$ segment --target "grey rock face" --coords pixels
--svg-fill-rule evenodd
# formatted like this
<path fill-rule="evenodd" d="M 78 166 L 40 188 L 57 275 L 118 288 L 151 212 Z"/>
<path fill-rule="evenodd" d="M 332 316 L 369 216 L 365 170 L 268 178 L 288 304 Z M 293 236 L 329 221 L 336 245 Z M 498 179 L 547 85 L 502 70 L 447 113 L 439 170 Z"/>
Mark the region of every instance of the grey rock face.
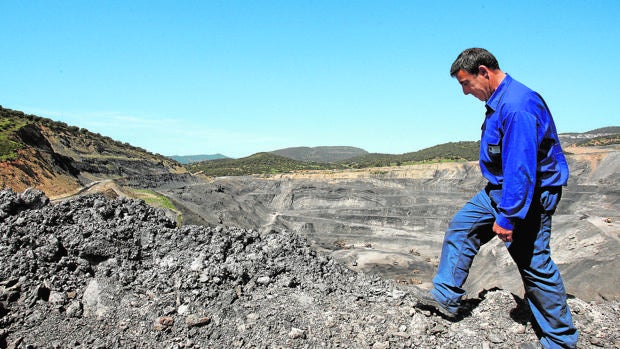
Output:
<path fill-rule="evenodd" d="M 148 185 L 172 199 L 184 214 L 184 221 L 195 224 L 235 226 L 262 231 L 294 231 L 306 237 L 316 249 L 326 252 L 353 270 L 380 273 L 383 277 L 414 283 L 429 283 L 436 268 L 444 234 L 452 215 L 485 184 L 476 163 L 444 163 L 383 169 L 370 169 L 340 173 L 291 174 L 265 177 L 223 177 L 206 182 L 190 181 L 187 176 L 174 179 L 169 175 L 160 185 L 156 177 L 151 177 L 149 182 L 137 180 L 138 185 Z M 561 270 L 568 293 L 585 300 L 620 300 L 620 278 L 616 270 L 620 269 L 620 150 L 607 149 L 591 149 L 592 153 L 569 155 L 571 178 L 554 217 L 551 247 L 554 260 Z M 474 263 L 466 288 L 471 295 L 495 287 L 519 294 L 523 292 L 516 268 L 501 241 L 492 239 L 481 251 Z"/>
<path fill-rule="evenodd" d="M 316 251 L 305 237 L 292 232 L 264 232 L 232 227 L 185 226 L 178 229 L 162 212 L 136 200 L 122 199 L 110 200 L 101 195 L 86 196 L 52 205 L 40 193 L 30 192 L 34 200 L 24 200 L 23 195 L 4 190 L 0 194 L 0 348 L 292 348 L 358 348 L 517 347 L 519 343 L 536 339 L 527 308 L 522 298 L 500 290 L 488 290 L 466 301 L 465 315 L 458 321 L 452 322 L 415 307 L 416 302 L 405 285 L 370 274 L 350 270 L 329 256 Z M 620 313 L 617 301 L 586 302 L 576 298 L 568 300 L 581 332 L 580 347 L 619 347 L 617 326 Z"/>

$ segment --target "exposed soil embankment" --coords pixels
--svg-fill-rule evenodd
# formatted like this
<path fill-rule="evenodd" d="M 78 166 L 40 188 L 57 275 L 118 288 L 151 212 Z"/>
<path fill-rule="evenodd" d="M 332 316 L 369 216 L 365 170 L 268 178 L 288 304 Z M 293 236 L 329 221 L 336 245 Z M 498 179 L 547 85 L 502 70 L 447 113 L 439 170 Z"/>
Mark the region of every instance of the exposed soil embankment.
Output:
<path fill-rule="evenodd" d="M 7 136 L 18 146 L 10 157 L 0 163 L 0 189 L 9 188 L 20 191 L 30 187 L 40 189 L 51 197 L 64 195 L 75 192 L 95 181 L 131 175 L 176 173 L 185 171 L 177 163 L 160 155 L 150 153 L 143 149 L 134 147 L 88 131 L 49 120 L 42 122 L 32 121 L 40 118 L 33 116 L 25 117 L 23 113 L 7 111 L 0 106 L 0 115 L 10 121 L 7 123 L 16 129 L 12 132 L 7 132 Z"/>

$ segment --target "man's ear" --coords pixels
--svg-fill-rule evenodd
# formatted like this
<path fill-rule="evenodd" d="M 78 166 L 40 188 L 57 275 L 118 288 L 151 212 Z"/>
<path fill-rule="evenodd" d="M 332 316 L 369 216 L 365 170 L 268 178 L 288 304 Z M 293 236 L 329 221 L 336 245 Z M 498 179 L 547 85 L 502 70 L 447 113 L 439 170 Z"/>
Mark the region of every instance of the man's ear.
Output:
<path fill-rule="evenodd" d="M 490 75 L 489 74 L 489 69 L 484 65 L 480 65 L 478 68 L 478 75 L 482 75 L 483 77 L 488 79 Z"/>

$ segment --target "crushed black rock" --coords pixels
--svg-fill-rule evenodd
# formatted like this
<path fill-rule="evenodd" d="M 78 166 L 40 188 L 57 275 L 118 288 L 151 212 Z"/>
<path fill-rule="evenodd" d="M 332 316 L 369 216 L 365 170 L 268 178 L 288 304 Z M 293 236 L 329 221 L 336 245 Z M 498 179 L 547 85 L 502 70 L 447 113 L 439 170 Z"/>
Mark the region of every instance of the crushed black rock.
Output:
<path fill-rule="evenodd" d="M 308 241 L 294 232 L 260 234 L 255 231 L 230 227 L 176 226 L 163 212 L 140 201 L 123 198 L 111 200 L 99 193 L 53 204 L 39 191 L 28 190 L 21 194 L 5 189 L 0 194 L 0 348 L 414 348 L 512 348 L 537 338 L 525 303 L 520 297 L 501 290 L 489 290 L 467 301 L 467 312 L 457 321 L 449 321 L 427 310 L 417 309 L 407 286 L 372 275 L 354 272 L 312 249 Z M 620 311 L 618 302 L 585 302 L 572 297 L 569 301 L 580 335 L 580 347 L 620 348 L 619 325 Z"/>

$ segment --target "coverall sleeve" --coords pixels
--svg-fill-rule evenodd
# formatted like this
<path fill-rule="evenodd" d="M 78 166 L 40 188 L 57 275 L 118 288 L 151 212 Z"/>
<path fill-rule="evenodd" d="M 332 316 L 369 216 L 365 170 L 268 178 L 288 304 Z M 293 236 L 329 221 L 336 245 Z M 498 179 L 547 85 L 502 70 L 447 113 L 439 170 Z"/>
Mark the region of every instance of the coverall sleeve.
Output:
<path fill-rule="evenodd" d="M 504 229 L 513 230 L 517 221 L 524 219 L 528 211 L 535 191 L 537 164 L 537 118 L 532 114 L 526 111 L 515 111 L 507 114 L 503 122 L 504 134 L 502 142 L 502 166 L 504 180 L 502 188 L 502 196 L 501 201 L 498 205 L 499 214 L 495 222 Z"/>

